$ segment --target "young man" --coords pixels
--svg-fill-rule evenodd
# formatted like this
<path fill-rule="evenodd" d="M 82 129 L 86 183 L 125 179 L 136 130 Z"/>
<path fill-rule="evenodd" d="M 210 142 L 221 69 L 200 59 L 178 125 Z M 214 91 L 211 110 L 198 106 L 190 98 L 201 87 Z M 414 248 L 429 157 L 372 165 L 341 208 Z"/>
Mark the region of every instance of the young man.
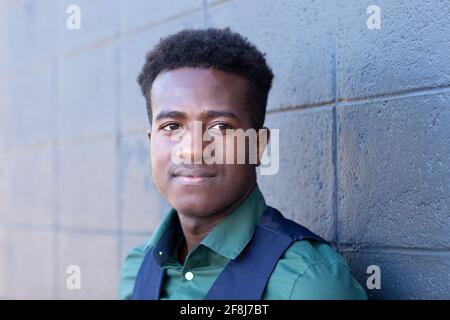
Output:
<path fill-rule="evenodd" d="M 232 150 L 238 152 L 242 150 L 220 140 L 227 130 L 268 130 L 263 127 L 268 94 L 271 87 L 273 75 L 262 54 L 244 38 L 227 29 L 184 30 L 163 39 L 146 57 L 146 61 L 138 80 L 146 100 L 151 129 L 149 133 L 151 144 L 151 164 L 153 181 L 157 189 L 172 207 L 148 243 L 131 250 L 124 261 L 121 271 L 119 297 L 123 299 L 366 299 L 365 292 L 352 276 L 344 259 L 321 238 L 293 221 L 286 219 L 275 209 L 267 206 L 256 180 L 256 168 L 261 162 L 206 163 L 204 150 L 207 144 L 202 140 L 200 148 L 195 147 L 195 129 L 214 137 L 216 152 L 224 156 Z M 244 149 L 245 159 L 249 159 L 248 149 Z M 258 145 L 258 156 L 263 152 Z"/>

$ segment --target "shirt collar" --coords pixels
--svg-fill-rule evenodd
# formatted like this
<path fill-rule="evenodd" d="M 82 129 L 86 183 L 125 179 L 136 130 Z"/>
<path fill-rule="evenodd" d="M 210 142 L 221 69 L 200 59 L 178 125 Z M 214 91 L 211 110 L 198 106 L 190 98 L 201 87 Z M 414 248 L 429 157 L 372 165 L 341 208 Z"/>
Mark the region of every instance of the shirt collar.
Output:
<path fill-rule="evenodd" d="M 218 224 L 211 231 L 200 243 L 208 247 L 217 253 L 230 259 L 235 259 L 245 247 L 252 237 L 254 233 L 257 223 L 267 208 L 266 202 L 257 184 L 252 191 L 244 201 L 231 213 Z"/>
<path fill-rule="evenodd" d="M 147 252 L 151 247 L 155 247 L 154 255 L 155 259 L 160 265 L 168 260 L 174 256 L 177 245 L 183 236 L 181 227 L 177 213 L 174 208 L 170 208 L 168 212 L 162 221 L 159 226 L 155 231 L 150 239 L 145 246 L 144 251 Z"/>
<path fill-rule="evenodd" d="M 239 206 L 212 229 L 209 233 L 200 243 L 221 255 L 230 259 L 235 259 L 245 247 L 253 236 L 256 226 L 263 214 L 267 208 L 265 200 L 258 186 L 257 184 L 247 197 Z M 155 248 L 154 256 L 156 260 L 160 265 L 164 262 L 174 257 L 176 250 L 183 236 L 181 227 L 176 210 L 172 207 L 166 215 L 161 223 L 148 242 L 145 247 L 146 252 L 151 247 Z"/>

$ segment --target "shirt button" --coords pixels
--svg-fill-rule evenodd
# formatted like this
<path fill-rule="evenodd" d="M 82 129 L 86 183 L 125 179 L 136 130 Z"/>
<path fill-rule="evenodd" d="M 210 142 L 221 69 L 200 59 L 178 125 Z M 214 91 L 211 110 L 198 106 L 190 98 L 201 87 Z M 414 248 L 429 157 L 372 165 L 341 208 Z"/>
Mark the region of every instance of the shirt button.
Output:
<path fill-rule="evenodd" d="M 185 279 L 189 281 L 193 279 L 194 278 L 194 274 L 191 272 L 186 272 L 185 275 Z"/>

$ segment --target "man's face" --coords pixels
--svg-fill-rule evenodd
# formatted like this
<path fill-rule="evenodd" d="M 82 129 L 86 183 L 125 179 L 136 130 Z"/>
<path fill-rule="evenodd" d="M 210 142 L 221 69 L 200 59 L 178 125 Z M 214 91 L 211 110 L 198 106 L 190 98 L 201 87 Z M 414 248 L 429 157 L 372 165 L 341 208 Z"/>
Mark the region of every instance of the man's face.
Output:
<path fill-rule="evenodd" d="M 160 73 L 152 85 L 151 95 L 153 118 L 151 133 L 151 152 L 152 174 L 155 185 L 164 198 L 179 212 L 185 215 L 199 217 L 211 215 L 222 212 L 244 197 L 256 182 L 255 164 L 239 164 L 235 162 L 231 164 L 204 164 L 203 149 L 212 142 L 201 142 L 200 149 L 194 146 L 194 123 L 200 124 L 202 135 L 206 130 L 213 137 L 225 137 L 225 129 L 250 129 L 252 125 L 246 102 L 246 92 L 247 80 L 242 77 L 214 69 L 182 68 Z M 189 164 L 177 164 L 173 160 L 173 149 L 178 146 L 177 156 L 182 160 L 191 160 Z M 230 145 L 217 142 L 216 148 L 222 148 L 221 152 L 225 156 Z M 173 133 L 183 132 L 179 139 L 173 139 Z M 201 159 L 202 164 L 194 164 L 195 159 Z"/>

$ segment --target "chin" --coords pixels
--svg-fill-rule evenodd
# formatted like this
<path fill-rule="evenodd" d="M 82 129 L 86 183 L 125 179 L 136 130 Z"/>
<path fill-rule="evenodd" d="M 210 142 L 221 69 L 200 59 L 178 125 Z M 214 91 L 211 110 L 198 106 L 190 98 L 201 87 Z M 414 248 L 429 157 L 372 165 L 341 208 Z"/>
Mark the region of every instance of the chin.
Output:
<path fill-rule="evenodd" d="M 215 208 L 210 205 L 211 197 L 204 196 L 200 196 L 193 194 L 189 194 L 184 196 L 177 196 L 172 198 L 169 202 L 171 206 L 177 210 L 177 212 L 181 212 L 185 215 L 193 216 L 198 217 L 207 216 L 213 214 Z"/>

